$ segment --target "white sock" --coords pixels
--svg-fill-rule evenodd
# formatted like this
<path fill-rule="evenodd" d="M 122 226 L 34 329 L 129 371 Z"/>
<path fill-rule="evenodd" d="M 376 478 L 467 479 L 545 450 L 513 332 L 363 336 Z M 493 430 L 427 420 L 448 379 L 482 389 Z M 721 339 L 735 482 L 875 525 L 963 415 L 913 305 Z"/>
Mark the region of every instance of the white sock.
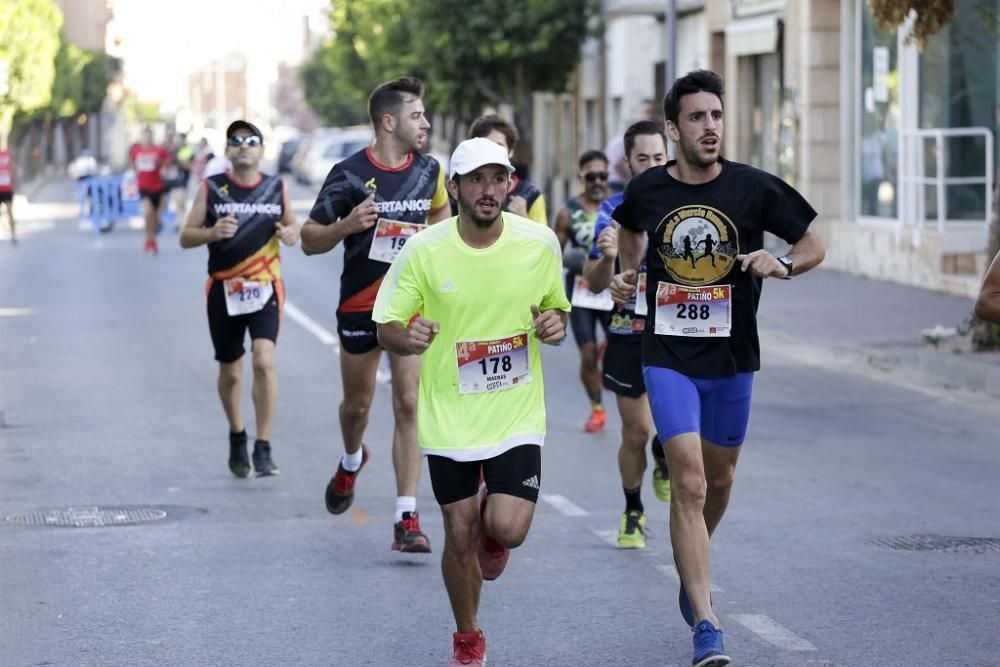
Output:
<path fill-rule="evenodd" d="M 341 464 L 344 469 L 349 472 L 356 472 L 361 467 L 363 459 L 363 448 L 359 448 L 354 454 L 345 453 L 341 460 Z"/>
<path fill-rule="evenodd" d="M 411 513 L 416 511 L 416 497 L 412 496 L 397 496 L 396 503 L 395 522 L 399 522 L 402 520 L 404 512 L 410 512 Z"/>

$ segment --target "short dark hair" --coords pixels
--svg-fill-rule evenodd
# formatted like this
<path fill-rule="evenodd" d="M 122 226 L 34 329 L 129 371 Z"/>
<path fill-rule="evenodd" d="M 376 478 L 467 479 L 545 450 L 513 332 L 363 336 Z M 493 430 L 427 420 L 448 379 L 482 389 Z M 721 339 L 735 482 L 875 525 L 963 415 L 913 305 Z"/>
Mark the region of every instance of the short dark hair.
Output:
<path fill-rule="evenodd" d="M 406 76 L 398 78 L 381 84 L 374 89 L 369 98 L 368 107 L 369 116 L 374 127 L 378 129 L 381 116 L 386 113 L 394 115 L 398 114 L 403 103 L 403 94 L 412 94 L 419 98 L 423 96 L 424 90 L 422 81 L 415 77 Z"/>
<path fill-rule="evenodd" d="M 599 150 L 588 150 L 581 155 L 578 162 L 579 169 L 581 168 L 586 164 L 594 160 L 600 160 L 609 165 L 609 161 L 605 153 Z"/>
<path fill-rule="evenodd" d="M 664 146 L 668 145 L 663 131 L 654 121 L 643 120 L 632 124 L 626 131 L 624 135 L 624 145 L 626 157 L 629 157 L 634 148 L 636 137 L 642 135 L 657 135 L 664 139 Z"/>
<path fill-rule="evenodd" d="M 468 138 L 484 138 L 494 131 L 498 131 L 503 134 L 507 142 L 508 150 L 513 150 L 519 139 L 519 135 L 515 126 L 510 122 L 496 114 L 490 114 L 482 116 L 474 121 L 469 130 L 469 134 Z"/>
<path fill-rule="evenodd" d="M 676 125 L 679 119 L 681 100 L 683 96 L 700 92 L 706 92 L 716 95 L 722 102 L 724 95 L 724 86 L 723 79 L 713 71 L 707 70 L 697 70 L 688 73 L 674 82 L 664 100 L 664 110 L 665 118 Z"/>

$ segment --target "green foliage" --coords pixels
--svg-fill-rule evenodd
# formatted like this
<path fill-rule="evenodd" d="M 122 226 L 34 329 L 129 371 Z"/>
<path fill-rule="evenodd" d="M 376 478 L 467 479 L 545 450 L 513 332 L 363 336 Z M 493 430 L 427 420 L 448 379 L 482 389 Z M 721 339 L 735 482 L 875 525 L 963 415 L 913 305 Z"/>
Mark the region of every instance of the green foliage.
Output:
<path fill-rule="evenodd" d="M 301 72 L 308 102 L 326 122 L 337 125 L 364 122 L 367 95 L 376 84 L 406 74 L 421 76 L 427 85 L 427 105 L 432 109 L 468 118 L 478 113 L 484 104 L 511 103 L 521 109 L 531 91 L 564 91 L 580 58 L 580 48 L 599 9 L 599 0 L 500 0 L 482 4 L 459 0 L 411 0 L 407 4 L 391 0 L 339 0 L 332 5 L 331 22 L 335 37 L 315 53 Z"/>
<path fill-rule="evenodd" d="M 92 113 L 99 111 L 102 107 L 107 94 L 108 88 L 115 76 L 120 70 L 120 62 L 103 51 L 89 51 L 90 58 L 81 73 L 82 81 L 82 89 L 78 107 L 81 112 Z"/>
<path fill-rule="evenodd" d="M 80 111 L 79 104 L 82 97 L 83 87 L 82 73 L 91 58 L 90 54 L 68 41 L 60 34 L 60 43 L 55 59 L 55 74 L 51 94 L 51 100 L 42 114 L 50 118 L 57 118 L 74 116 Z"/>
<path fill-rule="evenodd" d="M 155 123 L 163 120 L 160 108 L 160 103 L 157 101 L 142 101 L 130 96 L 126 102 L 125 108 L 126 120 L 130 123 Z"/>
<path fill-rule="evenodd" d="M 390 79 L 419 72 L 419 67 L 410 54 L 414 24 L 408 6 L 395 0 L 338 0 L 331 9 L 331 26 L 335 36 L 320 48 L 303 67 L 301 74 L 306 98 L 312 108 L 329 124 L 341 126 L 367 122 L 367 96 L 376 85 Z"/>
<path fill-rule="evenodd" d="M 63 22 L 62 14 L 51 0 L 1 0 L 0 5 L 0 58 L 9 62 L 9 89 L 7 95 L 0 99 L 0 132 L 8 133 L 15 113 L 27 113 L 46 108 L 50 103 L 53 83 L 55 76 L 55 60 L 59 47 L 59 31 Z"/>

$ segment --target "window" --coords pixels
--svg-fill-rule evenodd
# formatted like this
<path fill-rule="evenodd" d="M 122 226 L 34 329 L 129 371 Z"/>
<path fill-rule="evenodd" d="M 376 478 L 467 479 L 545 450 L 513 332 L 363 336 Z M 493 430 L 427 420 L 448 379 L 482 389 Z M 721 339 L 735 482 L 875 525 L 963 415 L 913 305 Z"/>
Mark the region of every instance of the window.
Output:
<path fill-rule="evenodd" d="M 898 171 L 897 166 L 900 123 L 899 64 L 896 32 L 883 32 L 874 26 L 868 2 L 860 2 L 859 23 L 860 56 L 859 61 L 859 118 L 860 138 L 857 157 L 857 190 L 860 194 L 859 211 L 860 216 L 895 218 L 897 214 Z"/>

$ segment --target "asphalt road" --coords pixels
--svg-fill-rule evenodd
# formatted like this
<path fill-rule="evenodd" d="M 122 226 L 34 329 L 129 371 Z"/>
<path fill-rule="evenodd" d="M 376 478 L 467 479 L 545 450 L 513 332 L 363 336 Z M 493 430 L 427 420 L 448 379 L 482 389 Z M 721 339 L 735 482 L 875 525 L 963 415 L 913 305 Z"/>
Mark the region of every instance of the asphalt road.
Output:
<path fill-rule="evenodd" d="M 321 494 L 342 450 L 336 416 L 341 390 L 335 344 L 331 345 L 341 252 L 307 258 L 294 248 L 283 252 L 288 298 L 278 349 L 280 396 L 273 442 L 278 478 L 237 480 L 227 471 L 227 429 L 215 391 L 215 369 L 204 311 L 205 250 L 182 251 L 166 232 L 159 258 L 142 255 L 140 232 L 122 227 L 100 237 L 68 220 L 26 222 L 20 245 L 0 244 L 0 665 L 442 665 L 449 655 L 453 623 L 438 569 L 443 526 L 425 473 L 418 503 L 434 554 L 405 556 L 391 552 L 394 487 L 389 446 L 392 426 L 389 387 L 380 385 L 368 436 L 374 457 L 359 480 L 356 506 L 341 518 L 326 514 Z M 1000 417 L 993 400 L 887 379 L 874 370 L 838 363 L 825 344 L 783 319 L 780 291 L 769 286 L 761 310 L 766 327 L 783 335 L 764 344 L 764 368 L 756 379 L 754 412 L 729 512 L 713 541 L 714 597 L 734 664 L 759 667 L 818 665 L 1000 665 L 1000 520 L 997 515 Z M 692 639 L 676 608 L 677 583 L 667 535 L 667 506 L 643 488 L 652 536 L 645 552 L 619 552 L 612 544 L 623 502 L 615 462 L 619 423 L 614 407 L 605 433 L 590 436 L 581 430 L 589 409 L 577 377 L 576 347 L 568 345 L 544 352 L 549 431 L 543 462 L 542 496 L 529 539 L 513 555 L 504 577 L 485 586 L 480 616 L 493 666 L 689 666 Z M 42 509 L 166 505 L 167 518 L 133 526 L 78 528 L 22 525 L 9 519 Z M 995 538 L 969 551 L 893 549 L 872 540 L 916 536 Z M 801 327 L 830 332 L 845 323 L 819 307 Z M 919 544 L 932 548 L 955 541 L 928 539 Z M 295 187 L 305 207 L 311 190 Z M 244 413 L 253 424 L 248 394 Z"/>

